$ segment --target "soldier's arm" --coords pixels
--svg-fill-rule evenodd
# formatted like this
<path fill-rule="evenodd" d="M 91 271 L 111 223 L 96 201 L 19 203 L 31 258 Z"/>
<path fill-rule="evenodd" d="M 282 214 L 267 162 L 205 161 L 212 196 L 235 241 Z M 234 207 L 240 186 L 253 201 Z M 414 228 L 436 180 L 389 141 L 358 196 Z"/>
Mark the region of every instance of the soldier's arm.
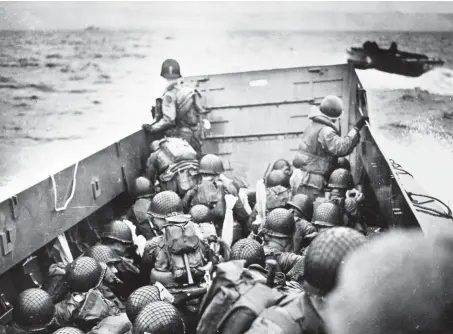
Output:
<path fill-rule="evenodd" d="M 318 139 L 324 149 L 329 152 L 336 157 L 341 157 L 349 155 L 353 150 L 360 140 L 360 136 L 358 131 L 354 128 L 344 137 L 340 137 L 331 127 L 325 127 L 320 131 Z"/>
<path fill-rule="evenodd" d="M 191 203 L 193 199 L 196 194 L 197 190 L 194 188 L 187 191 L 182 200 L 183 209 L 186 214 L 190 211 L 191 205 Z"/>
<path fill-rule="evenodd" d="M 144 250 L 140 268 L 140 273 L 142 277 L 147 277 L 149 280 L 149 277 L 151 270 L 154 266 L 155 265 L 157 249 L 158 249 L 160 243 L 161 237 L 156 237 L 152 239 L 147 241 Z"/>
<path fill-rule="evenodd" d="M 304 257 L 303 256 L 288 252 L 285 252 L 280 254 L 278 261 L 281 268 L 284 273 L 288 273 L 299 261 L 303 261 Z"/>
<path fill-rule="evenodd" d="M 249 215 L 245 209 L 243 204 L 239 197 L 233 209 L 234 218 L 243 226 L 248 226 L 249 219 Z"/>
<path fill-rule="evenodd" d="M 176 113 L 176 108 L 175 93 L 168 91 L 164 96 L 162 102 L 162 111 L 163 117 L 159 121 L 154 123 L 150 125 L 148 124 L 144 124 L 143 127 L 145 130 L 151 133 L 156 133 L 165 131 L 171 128 L 175 125 Z"/>

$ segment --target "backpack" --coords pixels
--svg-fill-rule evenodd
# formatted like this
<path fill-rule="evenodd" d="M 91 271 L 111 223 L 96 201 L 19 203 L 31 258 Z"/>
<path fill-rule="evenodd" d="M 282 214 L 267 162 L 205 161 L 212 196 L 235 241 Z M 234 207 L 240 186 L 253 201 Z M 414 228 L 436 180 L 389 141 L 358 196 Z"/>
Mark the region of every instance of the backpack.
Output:
<path fill-rule="evenodd" d="M 303 293 L 295 294 L 288 295 L 279 302 L 278 305 L 274 305 L 264 310 L 253 323 L 248 331 L 244 332 L 247 334 L 262 334 L 266 333 L 281 334 L 303 333 L 304 331 L 303 321 L 305 320 L 304 309 L 302 297 Z"/>
<path fill-rule="evenodd" d="M 164 225 L 164 240 L 167 247 L 170 253 L 178 255 L 183 254 L 191 253 L 195 251 L 199 246 L 200 240 L 197 234 L 195 224 L 191 221 L 183 223 L 173 223 Z"/>
<path fill-rule="evenodd" d="M 266 208 L 268 212 L 269 212 L 276 208 L 284 208 L 289 200 L 291 199 L 291 190 L 279 185 L 271 188 L 267 188 L 266 191 Z"/>
<path fill-rule="evenodd" d="M 216 271 L 216 275 L 207 293 L 204 298 L 200 307 L 200 313 L 201 317 L 197 329 L 197 334 L 225 333 L 232 334 L 242 334 L 248 329 L 259 314 L 265 309 L 277 303 L 282 297 L 281 293 L 265 285 L 261 280 L 244 268 L 245 260 L 236 260 L 219 264 Z"/>
<path fill-rule="evenodd" d="M 223 222 L 224 216 L 225 218 L 226 209 L 224 186 L 221 184 L 217 184 L 211 181 L 205 180 L 196 186 L 197 192 L 191 203 L 191 206 L 202 204 L 210 208 L 212 220 L 215 222 Z"/>
<path fill-rule="evenodd" d="M 169 158 L 173 164 L 189 160 L 197 160 L 197 153 L 188 142 L 180 138 L 169 137 L 162 140 L 159 145 L 161 149 L 165 154 Z"/>

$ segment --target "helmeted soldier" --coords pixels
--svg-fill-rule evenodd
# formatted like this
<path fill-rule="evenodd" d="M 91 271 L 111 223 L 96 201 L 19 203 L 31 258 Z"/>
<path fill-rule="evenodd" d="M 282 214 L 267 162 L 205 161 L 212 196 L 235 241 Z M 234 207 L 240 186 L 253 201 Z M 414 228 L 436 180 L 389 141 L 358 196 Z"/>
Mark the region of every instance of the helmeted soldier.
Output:
<path fill-rule="evenodd" d="M 453 268 L 451 261 L 453 254 L 453 240 L 450 234 L 444 230 L 425 234 L 418 230 L 401 229 L 401 231 L 394 231 L 369 242 L 348 257 L 342 267 L 336 288 L 329 297 L 326 304 L 326 320 L 330 334 L 350 334 L 367 333 L 371 334 L 386 333 L 394 334 L 399 333 L 450 333 L 452 329 L 452 311 L 453 289 L 451 283 Z"/>
<path fill-rule="evenodd" d="M 283 185 L 285 184 L 286 177 L 285 173 L 282 170 L 276 169 L 267 174 L 265 181 L 266 212 L 268 213 L 273 210 L 277 208 L 285 208 L 289 199 L 291 198 L 291 190 Z M 258 214 L 258 204 L 256 204 L 250 216 L 249 221 L 249 227 L 256 221 Z"/>
<path fill-rule="evenodd" d="M 130 195 L 136 201 L 128 210 L 123 216 L 121 220 L 126 219 L 133 223 L 136 227 L 137 233 L 138 235 L 142 235 L 148 240 L 155 236 L 149 224 L 147 212 L 151 202 L 151 200 L 155 193 L 154 184 L 147 178 L 142 176 L 135 179 L 131 186 Z"/>
<path fill-rule="evenodd" d="M 294 214 L 289 210 L 278 208 L 270 212 L 266 217 L 265 223 L 259 233 L 263 238 L 263 246 L 265 253 L 267 259 L 272 258 L 276 260 L 278 264 L 278 271 L 285 273 L 288 273 L 298 262 L 303 261 L 303 256 L 292 253 L 293 249 L 293 236 L 295 232 L 295 221 Z"/>
<path fill-rule="evenodd" d="M 346 258 L 366 242 L 366 238 L 361 234 L 353 229 L 344 227 L 334 227 L 320 233 L 312 242 L 309 246 L 304 261 L 304 267 L 303 284 L 304 292 L 296 296 L 299 313 L 302 312 L 300 321 L 303 333 L 316 333 L 323 334 L 327 333 L 324 316 L 325 314 L 325 300 L 329 298 L 331 293 L 337 285 L 340 267 Z"/>
<path fill-rule="evenodd" d="M 156 286 L 152 285 L 148 285 L 139 288 L 132 293 L 128 298 L 125 304 L 127 317 L 133 324 L 138 315 L 145 306 L 152 302 L 161 301 L 160 292 Z"/>
<path fill-rule="evenodd" d="M 125 309 L 122 303 L 107 286 L 103 284 L 108 268 L 105 263 L 100 263 L 91 257 L 82 256 L 73 261 L 67 266 L 66 273 L 66 279 L 70 288 L 71 294 L 61 302 L 56 305 L 56 319 L 59 325 L 62 326 L 73 324 L 86 331 L 90 329 L 105 317 L 112 315 L 117 315 Z"/>
<path fill-rule="evenodd" d="M 135 246 L 133 242 L 133 236 L 131 228 L 127 225 L 125 221 L 116 220 L 104 226 L 104 230 L 101 236 L 101 240 L 102 244 L 107 246 L 110 248 L 120 257 L 121 261 L 114 266 L 118 269 L 117 277 L 125 284 L 122 285 L 123 293 L 120 294 L 123 297 L 127 296 L 142 284 L 140 280 L 140 271 L 138 267 L 141 260 L 139 256 L 135 253 Z"/>
<path fill-rule="evenodd" d="M 310 222 L 312 218 L 313 212 L 313 204 L 309 197 L 303 194 L 297 194 L 290 199 L 287 203 L 287 208 L 294 213 L 295 221 L 295 231 L 293 240 L 294 244 L 294 253 L 299 254 L 301 250 L 305 249 L 316 235 L 317 230 Z"/>
<path fill-rule="evenodd" d="M 211 154 L 207 154 L 201 159 L 199 167 L 199 172 L 202 178 L 200 183 L 192 189 L 187 192 L 183 199 L 183 204 L 184 212 L 188 213 L 191 207 L 198 204 L 202 204 L 208 206 L 211 210 L 212 219 L 217 229 L 218 235 L 222 234 L 220 233 L 226 212 L 225 194 L 229 194 L 237 196 L 237 190 L 233 185 L 225 184 L 226 177 L 223 181 L 219 179 L 224 172 L 224 167 L 222 161 L 218 156 Z M 243 230 L 247 230 L 247 224 L 249 216 L 242 202 L 239 198 L 233 208 L 233 214 L 234 220 L 242 226 Z"/>
<path fill-rule="evenodd" d="M 360 211 L 360 204 L 365 200 L 363 195 L 359 190 L 351 188 L 353 185 L 351 173 L 345 169 L 335 169 L 330 176 L 327 188 L 326 197 L 322 198 L 318 198 L 315 202 L 315 208 L 321 203 L 330 202 L 338 205 L 342 212 L 342 225 L 354 228 L 360 231 L 361 233 L 366 234 L 367 228 Z"/>
<path fill-rule="evenodd" d="M 57 327 L 54 321 L 55 311 L 55 306 L 49 294 L 43 290 L 35 288 L 31 288 L 21 292 L 18 297 L 13 310 L 13 320 L 11 326 L 6 327 L 6 334 L 15 334 L 36 333 L 43 334 L 52 333 Z"/>
<path fill-rule="evenodd" d="M 182 317 L 178 310 L 172 305 L 166 302 L 160 301 L 149 303 L 140 313 L 133 324 L 133 334 L 159 333 L 160 334 L 173 334 L 178 333 L 185 334 L 186 330 Z"/>
<path fill-rule="evenodd" d="M 246 260 L 245 267 L 255 264 L 259 265 L 264 268 L 265 266 L 265 255 L 263 247 L 260 243 L 252 239 L 241 239 L 233 245 L 231 252 L 231 260 Z"/>
<path fill-rule="evenodd" d="M 358 143 L 360 138 L 359 132 L 369 117 L 362 117 L 356 124 L 346 137 L 340 137 L 339 130 L 335 125 L 335 121 L 340 118 L 343 112 L 343 103 L 337 96 L 329 95 L 322 100 L 319 109 L 314 107 L 309 116 L 311 122 L 304 131 L 298 151 L 293 161 L 293 165 L 296 169 L 293 173 L 290 183 L 294 194 L 297 193 L 304 193 L 314 201 L 316 197 L 323 197 L 326 180 L 332 171 L 337 158 L 349 155 Z"/>
<path fill-rule="evenodd" d="M 322 203 L 317 206 L 315 210 L 313 215 L 312 224 L 317 228 L 318 232 L 334 227 L 338 227 L 343 225 L 343 218 L 341 208 L 335 203 L 329 202 L 325 202 L 327 203 Z"/>
<path fill-rule="evenodd" d="M 204 241 L 212 252 L 212 256 L 215 257 L 214 263 L 217 263 L 229 260 L 231 250 L 229 246 L 217 235 L 217 231 L 215 226 L 212 220 L 211 212 L 209 208 L 204 205 L 199 204 L 194 206 L 190 210 L 189 214 L 191 217 L 193 222 L 198 225 L 203 236 Z M 240 232 L 242 235 L 242 228 Z"/>
<path fill-rule="evenodd" d="M 290 188 L 290 183 L 289 181 L 292 174 L 292 170 L 291 165 L 287 160 L 283 159 L 278 159 L 280 160 L 275 161 L 272 166 L 272 170 L 280 170 L 284 173 L 285 177 L 285 178 L 282 185 L 287 188 Z"/>
<path fill-rule="evenodd" d="M 151 147 L 151 153 L 147 161 L 147 168 L 146 175 L 154 184 L 158 181 L 161 190 L 170 190 L 175 192 L 182 197 L 190 189 L 196 185 L 198 176 L 198 169 L 199 163 L 197 159 L 197 152 L 183 139 L 170 137 L 164 139 L 152 142 Z"/>
<path fill-rule="evenodd" d="M 156 222 L 165 233 L 165 237 L 161 235 L 150 240 L 146 243 L 141 266 L 142 275 L 149 277 L 152 283 L 159 282 L 165 286 L 178 285 L 182 282 L 189 280 L 189 276 L 193 275 L 192 279 L 199 279 L 203 277 L 204 273 L 204 269 L 200 269 L 207 263 L 209 253 L 207 245 L 203 241 L 203 236 L 199 228 L 191 219 L 190 215 L 184 215 L 180 198 L 173 192 L 167 191 L 156 195 L 150 208 L 150 213 L 153 217 L 157 218 Z M 191 272 L 188 273 L 185 265 L 186 261 L 190 263 Z M 159 195 L 166 193 L 160 197 L 154 202 Z"/>
<path fill-rule="evenodd" d="M 351 167 L 350 163 L 348 159 L 343 157 L 341 157 L 337 159 L 337 163 L 336 164 L 335 169 L 345 169 L 351 172 Z"/>
<path fill-rule="evenodd" d="M 151 134 L 165 133 L 167 137 L 179 137 L 185 139 L 193 147 L 201 158 L 201 136 L 200 115 L 205 112 L 200 102 L 201 95 L 198 91 L 186 85 L 181 78 L 180 67 L 178 61 L 171 59 L 166 59 L 162 65 L 161 76 L 167 80 L 167 86 L 162 98 L 162 115 L 156 115 L 156 122 L 150 125 L 144 123 L 143 128 Z"/>

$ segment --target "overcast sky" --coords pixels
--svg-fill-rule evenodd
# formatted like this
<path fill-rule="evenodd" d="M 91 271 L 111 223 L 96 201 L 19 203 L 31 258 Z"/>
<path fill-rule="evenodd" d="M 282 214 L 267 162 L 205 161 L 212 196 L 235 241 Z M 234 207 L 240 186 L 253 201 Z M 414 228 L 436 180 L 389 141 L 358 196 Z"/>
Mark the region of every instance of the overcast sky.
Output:
<path fill-rule="evenodd" d="M 81 29 L 92 24 L 104 28 L 132 29 L 143 28 L 195 27 L 230 28 L 245 29 L 266 24 L 276 27 L 280 26 L 293 28 L 307 16 L 307 12 L 316 12 L 343 13 L 397 13 L 453 13 L 453 2 L 325 2 L 318 1 L 314 2 L 0 2 L 0 29 Z M 287 22 L 294 22 L 290 27 Z"/>

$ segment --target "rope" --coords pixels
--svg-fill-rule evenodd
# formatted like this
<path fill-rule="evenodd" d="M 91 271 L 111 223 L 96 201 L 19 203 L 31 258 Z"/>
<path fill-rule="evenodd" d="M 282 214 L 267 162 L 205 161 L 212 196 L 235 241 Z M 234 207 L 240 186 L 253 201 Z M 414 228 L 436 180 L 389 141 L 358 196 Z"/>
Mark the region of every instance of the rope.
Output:
<path fill-rule="evenodd" d="M 49 175 L 52 181 L 53 190 L 54 194 L 54 203 L 55 211 L 57 212 L 66 210 L 73 197 L 75 193 L 76 185 L 76 176 L 79 162 L 78 161 L 75 165 L 73 176 L 71 193 L 69 197 L 66 201 L 63 207 L 58 208 L 57 205 L 57 188 L 55 179 L 53 174 Z"/>

